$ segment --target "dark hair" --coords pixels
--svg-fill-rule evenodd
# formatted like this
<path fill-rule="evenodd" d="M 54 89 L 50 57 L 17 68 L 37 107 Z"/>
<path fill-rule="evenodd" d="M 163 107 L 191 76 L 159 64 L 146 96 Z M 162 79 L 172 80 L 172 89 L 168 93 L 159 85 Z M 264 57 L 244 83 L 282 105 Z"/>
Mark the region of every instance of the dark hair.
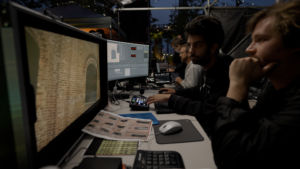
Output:
<path fill-rule="evenodd" d="M 171 44 L 173 47 L 184 44 L 185 42 L 185 41 L 181 35 L 178 35 L 172 39 Z"/>
<path fill-rule="evenodd" d="M 188 47 L 189 47 L 187 43 L 183 43 L 181 46 L 181 48 L 184 47 L 186 48 L 186 53 L 188 51 Z"/>
<path fill-rule="evenodd" d="M 248 32 L 252 32 L 259 21 L 269 17 L 273 17 L 275 18 L 275 22 L 273 24 L 273 30 L 280 34 L 283 40 L 283 44 L 287 47 L 299 47 L 300 41 L 300 1 L 298 0 L 294 0 L 292 1 L 284 2 L 276 4 L 272 6 L 262 10 L 255 14 L 249 21 L 247 27 Z"/>
<path fill-rule="evenodd" d="M 216 18 L 211 16 L 207 16 L 201 15 L 203 16 L 198 16 L 196 17 L 188 23 L 187 24 L 185 27 L 185 33 L 187 38 L 189 34 L 190 35 L 201 35 L 209 46 L 215 43 L 216 43 L 219 45 L 219 49 L 221 47 L 224 40 L 224 31 L 221 22 Z"/>

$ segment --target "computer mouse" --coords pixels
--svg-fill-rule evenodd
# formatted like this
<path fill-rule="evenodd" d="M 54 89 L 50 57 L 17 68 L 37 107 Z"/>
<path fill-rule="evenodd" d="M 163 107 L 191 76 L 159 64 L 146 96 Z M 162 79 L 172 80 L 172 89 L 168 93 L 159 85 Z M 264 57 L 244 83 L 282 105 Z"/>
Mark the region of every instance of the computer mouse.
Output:
<path fill-rule="evenodd" d="M 169 121 L 167 122 L 166 122 L 159 127 L 159 131 L 160 133 L 165 135 L 178 133 L 180 131 L 183 129 L 181 124 L 175 121 Z"/>

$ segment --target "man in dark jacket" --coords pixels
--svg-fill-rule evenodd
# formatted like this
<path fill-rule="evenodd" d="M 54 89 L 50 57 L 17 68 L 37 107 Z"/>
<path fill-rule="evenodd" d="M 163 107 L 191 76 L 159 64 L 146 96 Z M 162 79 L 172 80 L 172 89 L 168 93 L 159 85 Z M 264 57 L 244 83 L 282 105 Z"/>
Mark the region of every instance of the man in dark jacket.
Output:
<path fill-rule="evenodd" d="M 250 32 L 252 32 L 252 41 L 246 50 L 250 57 L 235 59 L 231 64 L 229 73 L 230 85 L 226 96 L 219 99 L 217 103 L 217 110 L 214 124 L 215 128 L 212 134 L 211 138 L 215 161 L 219 169 L 229 169 L 268 168 L 272 169 L 283 168 L 300 168 L 299 158 L 300 146 L 300 1 L 289 1 L 284 3 L 280 3 L 259 12 L 250 20 L 248 27 Z M 249 88 L 249 84 L 262 77 L 267 77 L 270 83 L 261 94 L 256 105 L 251 110 L 247 104 L 247 95 Z"/>
<path fill-rule="evenodd" d="M 186 25 L 185 30 L 187 42 L 193 63 L 201 65 L 203 67 L 202 82 L 199 86 L 193 88 L 178 90 L 164 88 L 160 90 L 166 90 L 165 94 L 159 94 L 148 97 L 148 103 L 161 102 L 168 102 L 169 107 L 173 108 L 177 113 L 194 115 L 202 125 L 208 125 L 212 123 L 208 123 L 211 119 L 211 113 L 214 109 L 217 99 L 221 96 L 225 96 L 229 85 L 228 72 L 229 65 L 233 59 L 228 56 L 222 56 L 219 54 L 219 50 L 223 42 L 224 36 L 224 32 L 220 21 L 213 17 L 209 16 L 198 16 Z M 206 127 L 208 134 L 210 133 L 209 128 L 211 127 Z"/>

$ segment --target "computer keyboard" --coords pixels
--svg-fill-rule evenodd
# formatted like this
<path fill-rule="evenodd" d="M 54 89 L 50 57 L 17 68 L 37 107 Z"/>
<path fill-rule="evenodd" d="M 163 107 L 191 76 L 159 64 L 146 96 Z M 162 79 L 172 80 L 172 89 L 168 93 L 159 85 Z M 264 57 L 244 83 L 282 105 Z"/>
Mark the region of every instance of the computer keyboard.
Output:
<path fill-rule="evenodd" d="M 142 150 L 138 150 L 135 159 L 133 169 L 185 169 L 184 164 L 181 156 L 178 152 L 174 151 L 154 151 Z"/>

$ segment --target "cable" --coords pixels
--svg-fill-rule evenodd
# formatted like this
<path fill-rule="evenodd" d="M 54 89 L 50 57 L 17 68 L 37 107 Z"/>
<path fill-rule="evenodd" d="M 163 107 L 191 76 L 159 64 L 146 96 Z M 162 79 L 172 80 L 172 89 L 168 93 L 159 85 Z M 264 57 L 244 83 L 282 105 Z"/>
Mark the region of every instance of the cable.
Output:
<path fill-rule="evenodd" d="M 117 90 L 117 86 L 116 86 L 118 81 L 116 81 L 114 86 L 113 89 L 113 90 L 110 95 L 111 97 L 110 98 L 110 102 L 115 105 L 119 105 L 121 103 L 116 99 L 115 95 Z"/>

